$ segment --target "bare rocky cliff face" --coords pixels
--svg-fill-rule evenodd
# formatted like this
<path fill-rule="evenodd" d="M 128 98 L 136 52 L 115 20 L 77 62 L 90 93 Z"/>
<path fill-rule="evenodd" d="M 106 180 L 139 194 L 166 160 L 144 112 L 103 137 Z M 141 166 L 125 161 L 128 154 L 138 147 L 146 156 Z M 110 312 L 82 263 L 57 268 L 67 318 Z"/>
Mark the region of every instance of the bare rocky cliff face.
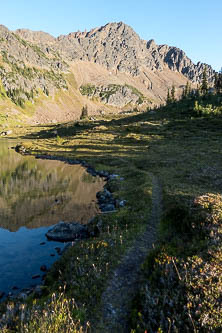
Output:
<path fill-rule="evenodd" d="M 99 65 L 110 73 L 111 86 L 107 80 L 106 85 L 100 86 L 94 91 L 94 95 L 100 102 L 120 108 L 127 104 L 142 104 L 152 99 L 156 102 L 163 100 L 166 89 L 166 81 L 170 87 L 173 83 L 177 86 L 184 84 L 184 80 L 189 80 L 195 84 L 200 84 L 205 67 L 206 69 L 209 83 L 213 83 L 214 72 L 211 66 L 202 63 L 194 64 L 181 49 L 165 45 L 157 45 L 154 40 L 145 41 L 141 39 L 131 27 L 120 21 L 119 23 L 110 23 L 102 27 L 83 32 L 75 32 L 55 38 L 47 33 L 40 31 L 33 31 L 21 28 L 13 33 L 0 24 L 0 95 L 9 97 L 16 104 L 22 107 L 28 100 L 33 103 L 42 93 L 46 96 L 53 96 L 58 91 L 66 91 L 69 87 L 66 75 L 72 72 L 72 64 L 79 62 Z M 135 80 L 134 87 L 127 87 L 125 78 L 120 79 L 121 75 L 127 75 Z M 80 95 L 91 97 L 91 95 L 82 94 L 80 87 L 82 83 L 77 82 L 77 89 Z M 117 76 L 119 81 L 116 87 L 112 86 Z M 139 79 L 145 87 L 136 85 Z M 133 88 L 143 91 L 138 95 Z M 93 82 L 84 82 L 84 84 L 93 84 Z M 159 81 L 155 82 L 155 76 Z M 161 88 L 161 79 L 163 83 Z"/>
<path fill-rule="evenodd" d="M 67 89 L 66 81 L 63 77 L 62 72 L 66 71 L 68 67 L 54 52 L 48 55 L 38 46 L 22 39 L 19 35 L 9 31 L 6 27 L 0 25 L 0 78 L 4 91 L 11 100 L 16 104 L 20 106 L 24 105 L 25 101 L 29 100 L 33 100 L 35 96 L 39 95 L 39 89 L 47 95 L 54 92 L 55 89 Z"/>
<path fill-rule="evenodd" d="M 147 41 L 141 40 L 139 36 L 135 33 L 131 27 L 121 22 L 119 23 L 110 23 L 102 27 L 86 32 L 80 32 L 72 33 L 66 36 L 59 36 L 55 42 L 56 46 L 68 59 L 73 60 L 77 59 L 91 61 L 102 65 L 109 69 L 128 73 L 134 76 L 139 75 L 144 68 L 148 68 L 154 71 L 161 71 L 166 67 L 173 71 L 181 73 L 194 83 L 200 83 L 204 67 L 206 66 L 209 80 L 211 82 L 213 75 L 213 69 L 208 65 L 199 63 L 196 65 L 189 59 L 183 51 L 175 47 L 164 45 L 156 45 L 154 40 Z"/>

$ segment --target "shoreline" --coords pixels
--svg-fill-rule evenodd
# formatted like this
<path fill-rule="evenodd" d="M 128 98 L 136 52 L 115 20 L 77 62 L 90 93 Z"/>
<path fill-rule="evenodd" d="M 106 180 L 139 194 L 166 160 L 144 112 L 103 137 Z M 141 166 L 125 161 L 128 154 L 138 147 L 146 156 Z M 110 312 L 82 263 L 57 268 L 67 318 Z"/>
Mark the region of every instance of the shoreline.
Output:
<path fill-rule="evenodd" d="M 97 192 L 96 194 L 98 207 L 100 208 L 100 212 L 87 222 L 85 225 L 90 227 L 90 237 L 95 237 L 99 231 L 97 225 L 93 225 L 93 220 L 101 214 L 111 213 L 116 210 L 105 211 L 101 211 L 101 206 L 104 202 L 109 205 L 105 197 L 103 201 L 99 200 L 99 193 L 104 191 L 108 185 L 109 180 L 112 180 L 119 177 L 119 175 L 115 175 L 104 171 L 97 171 L 92 167 L 85 161 L 76 159 L 70 159 L 60 156 L 39 154 L 33 155 L 24 149 L 18 151 L 17 146 L 8 148 L 14 150 L 18 153 L 24 156 L 30 156 L 35 157 L 35 159 L 60 161 L 66 163 L 70 165 L 81 165 L 86 171 L 88 173 L 94 177 L 98 176 L 106 182 L 103 187 L 103 191 Z M 42 277 L 38 284 L 34 286 L 28 285 L 21 289 L 17 286 L 12 288 L 12 291 L 5 295 L 5 291 L 1 291 L 0 303 L 11 301 L 25 301 L 31 294 L 35 297 L 41 297 L 41 287 L 44 286 L 44 281 L 46 277 L 50 270 L 51 266 L 50 266 Z M 58 241 L 64 244 L 66 244 L 62 251 L 59 253 L 59 257 L 57 259 L 52 265 L 59 261 L 61 257 L 70 247 L 75 245 L 80 239 L 77 238 L 70 241 Z M 110 191 L 109 199 L 111 205 L 113 203 L 113 197 Z M 32 279 L 35 279 L 40 276 L 34 275 L 33 274 Z M 6 140 L 11 140 L 7 136 Z M 118 204 L 115 202 L 115 206 Z M 54 225 L 55 227 L 58 223 Z"/>

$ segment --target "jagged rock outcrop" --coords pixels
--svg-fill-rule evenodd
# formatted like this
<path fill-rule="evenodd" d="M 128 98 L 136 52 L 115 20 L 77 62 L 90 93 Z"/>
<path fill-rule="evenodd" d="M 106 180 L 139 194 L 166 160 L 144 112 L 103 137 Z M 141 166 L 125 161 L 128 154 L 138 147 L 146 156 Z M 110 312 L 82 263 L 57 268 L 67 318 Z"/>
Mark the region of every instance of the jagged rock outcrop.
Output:
<path fill-rule="evenodd" d="M 156 66 L 151 56 L 146 50 L 146 42 L 140 39 L 138 35 L 134 32 L 132 28 L 121 22 L 117 23 L 108 24 L 100 28 L 94 29 L 88 32 L 82 33 L 74 33 L 67 36 L 61 36 L 57 38 L 59 49 L 62 45 L 63 53 L 72 60 L 77 59 L 91 61 L 104 66 L 109 70 L 125 72 L 135 76 L 139 74 L 141 66 L 149 67 Z M 72 51 L 70 53 L 70 44 L 75 45 L 76 53 Z"/>
<path fill-rule="evenodd" d="M 180 72 L 193 82 L 198 83 L 201 81 L 203 70 L 206 65 L 209 81 L 211 81 L 213 76 L 213 69 L 208 65 L 199 63 L 196 65 L 188 58 L 184 52 L 178 48 L 165 45 L 157 45 L 153 39 L 146 41 L 142 40 L 132 28 L 122 22 L 118 23 L 109 23 L 104 26 L 83 32 L 75 32 L 55 38 L 48 34 L 43 32 L 33 32 L 29 30 L 22 29 L 15 31 L 20 37 L 33 43 L 45 44 L 46 48 L 51 45 L 51 50 L 57 51 L 61 55 L 68 60 L 81 60 L 94 62 L 104 66 L 110 70 L 125 72 L 135 76 L 139 74 L 143 68 L 147 68 L 160 71 L 167 67 L 172 70 Z"/>
<path fill-rule="evenodd" d="M 149 102 L 141 92 L 136 89 L 136 88 L 126 84 L 124 85 L 109 84 L 108 86 L 96 86 L 88 84 L 80 87 L 80 90 L 81 94 L 91 98 L 96 98 L 100 100 L 101 102 L 115 107 L 119 107 L 121 108 L 125 106 L 130 104 L 135 105 L 140 105 L 146 102 Z"/>
<path fill-rule="evenodd" d="M 20 106 L 23 106 L 26 100 L 34 101 L 34 97 L 39 95 L 39 89 L 43 91 L 47 96 L 53 93 L 55 89 L 67 89 L 67 85 L 62 73 L 66 71 L 68 67 L 63 60 L 51 52 L 49 56 L 41 50 L 41 48 L 36 45 L 24 40 L 16 34 L 10 31 L 5 27 L 1 25 L 0 28 L 0 79 L 4 89 L 3 93 L 9 97 L 14 103 Z"/>
<path fill-rule="evenodd" d="M 27 29 L 18 29 L 14 32 L 18 35 L 23 39 L 35 44 L 44 44 L 42 45 L 51 44 L 49 43 L 53 44 L 54 43 L 56 38 L 51 35 L 48 33 L 41 31 L 34 31 Z"/>
<path fill-rule="evenodd" d="M 65 56 L 71 60 L 77 59 L 91 61 L 103 65 L 109 70 L 125 72 L 135 76 L 139 75 L 144 68 L 148 68 L 154 71 L 161 71 L 167 67 L 171 70 L 181 73 L 196 84 L 201 81 L 204 68 L 206 65 L 209 82 L 211 82 L 214 74 L 211 66 L 199 63 L 196 65 L 189 59 L 183 51 L 175 47 L 164 45 L 156 45 L 154 40 L 146 41 L 140 39 L 131 27 L 121 22 L 118 23 L 111 23 L 99 28 L 86 32 L 80 32 L 72 33 L 66 36 L 58 36 L 56 43 L 58 48 Z"/>
<path fill-rule="evenodd" d="M 158 48 L 158 53 L 161 58 L 167 65 L 171 70 L 180 72 L 184 75 L 190 80 L 195 83 L 200 83 L 202 79 L 203 72 L 205 68 L 208 76 L 209 83 L 212 83 L 214 79 L 214 72 L 211 66 L 198 62 L 196 66 L 186 55 L 184 51 L 175 47 L 171 47 L 167 45 L 160 45 Z"/>

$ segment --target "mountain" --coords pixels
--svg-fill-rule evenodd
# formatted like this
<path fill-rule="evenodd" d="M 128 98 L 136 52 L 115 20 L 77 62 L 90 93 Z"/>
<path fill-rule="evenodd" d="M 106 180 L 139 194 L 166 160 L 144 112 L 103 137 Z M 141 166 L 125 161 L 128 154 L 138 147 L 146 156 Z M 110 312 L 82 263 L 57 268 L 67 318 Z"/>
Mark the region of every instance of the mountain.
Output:
<path fill-rule="evenodd" d="M 62 35 L 56 38 L 45 32 L 20 29 L 14 32 L 10 31 L 4 26 L 0 25 L 0 112 L 7 109 L 7 117 L 13 112 L 21 114 L 21 118 L 33 123 L 45 122 L 53 122 L 70 120 L 80 117 L 82 106 L 87 105 L 90 114 L 101 112 L 117 112 L 121 109 L 126 110 L 136 107 L 142 110 L 165 101 L 167 91 L 174 83 L 178 96 L 188 79 L 195 86 L 201 82 L 204 68 L 206 68 L 209 83 L 213 82 L 214 72 L 210 65 L 199 63 L 195 65 L 182 50 L 166 45 L 157 45 L 153 39 L 148 41 L 142 40 L 134 30 L 122 22 L 118 23 L 109 23 L 104 26 L 83 32 L 74 32 L 67 35 Z"/>

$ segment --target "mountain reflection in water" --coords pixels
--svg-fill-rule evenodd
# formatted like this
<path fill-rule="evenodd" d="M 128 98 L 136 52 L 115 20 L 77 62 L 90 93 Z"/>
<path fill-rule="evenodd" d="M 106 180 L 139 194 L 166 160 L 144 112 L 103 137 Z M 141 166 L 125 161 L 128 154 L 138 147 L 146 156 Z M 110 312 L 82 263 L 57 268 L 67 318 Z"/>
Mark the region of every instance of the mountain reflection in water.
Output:
<path fill-rule="evenodd" d="M 58 257 L 56 249 L 58 247 L 62 250 L 65 244 L 47 240 L 45 234 L 51 225 L 58 223 L 59 221 L 87 223 L 90 219 L 98 213 L 98 207 L 96 203 L 96 193 L 102 189 L 104 182 L 100 177 L 93 177 L 86 172 L 84 168 L 78 165 L 69 165 L 60 161 L 44 160 L 36 159 L 30 156 L 22 156 L 9 148 L 17 143 L 1 139 L 0 142 L 0 265 L 1 269 L 0 280 L 0 291 L 5 293 L 14 292 L 15 287 L 19 289 L 15 293 L 19 292 L 24 288 L 40 284 L 43 273 L 40 269 L 41 265 L 45 265 L 49 268 Z M 36 273 L 40 278 L 32 280 Z"/>
<path fill-rule="evenodd" d="M 44 226 L 49 226 L 57 223 L 61 220 L 66 221 L 74 221 L 83 223 L 87 223 L 91 217 L 95 216 L 98 211 L 96 203 L 96 194 L 102 187 L 104 183 L 99 177 L 95 178 L 90 175 L 80 165 L 68 165 L 61 161 L 43 160 L 36 159 L 33 157 L 22 156 L 9 149 L 9 144 L 4 141 L 0 143 L 0 227 L 13 231 L 17 231 L 20 227 L 24 226 L 28 228 L 36 228 Z"/>

